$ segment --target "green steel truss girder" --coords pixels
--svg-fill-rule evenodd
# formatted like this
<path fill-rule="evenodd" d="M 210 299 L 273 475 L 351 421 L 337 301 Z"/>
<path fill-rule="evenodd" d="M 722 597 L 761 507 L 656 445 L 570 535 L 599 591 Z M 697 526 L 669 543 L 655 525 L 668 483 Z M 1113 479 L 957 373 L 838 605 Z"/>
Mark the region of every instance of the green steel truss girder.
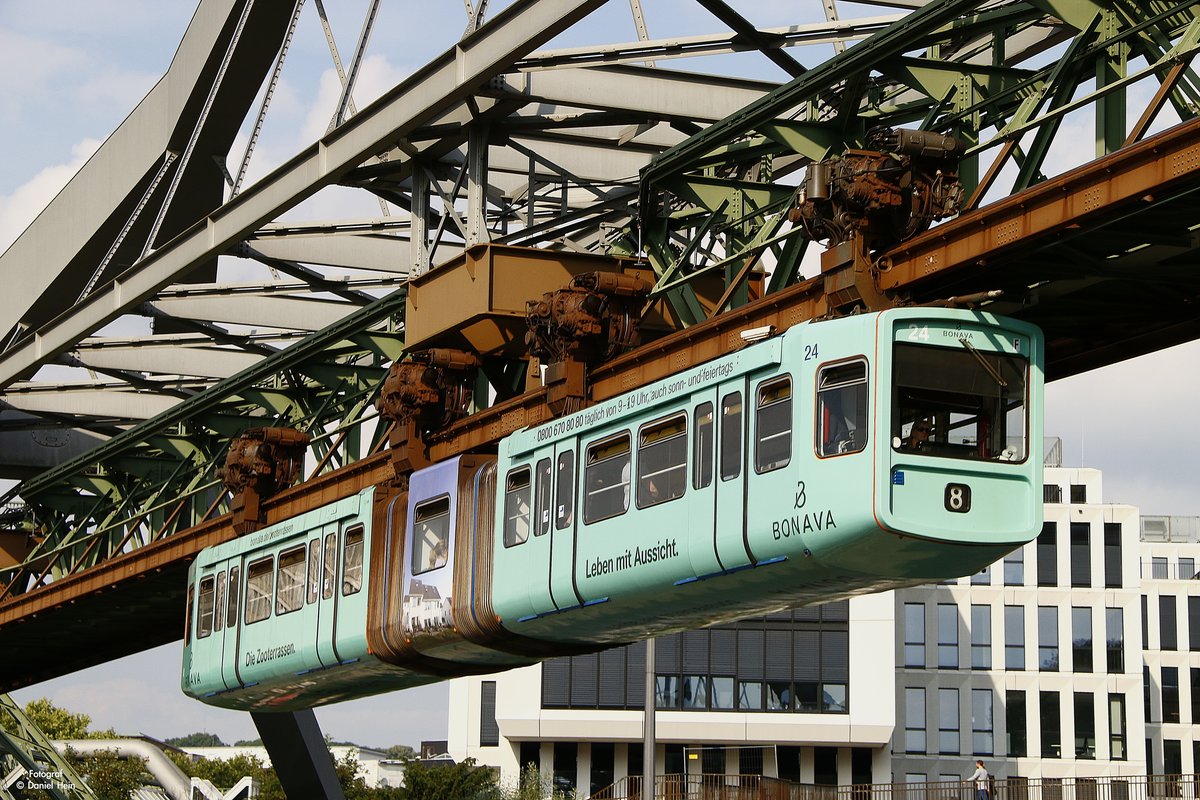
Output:
<path fill-rule="evenodd" d="M 5 786 L 7 776 L 35 772 L 53 774 L 52 780 L 38 779 L 37 784 L 50 784 L 49 789 L 38 789 L 56 800 L 95 800 L 95 795 L 62 754 L 58 752 L 50 740 L 28 717 L 17 703 L 8 694 L 0 694 L 0 800 L 21 800 L 34 795 L 34 791 L 27 790 L 22 782 L 19 788 L 15 778 L 12 786 Z"/>
<path fill-rule="evenodd" d="M 25 519 L 18 524 L 42 537 L 23 568 L 0 574 L 0 594 L 27 591 L 42 577 L 58 578 L 202 521 L 207 515 L 225 510 L 228 498 L 213 478 L 232 436 L 250 427 L 278 424 L 297 426 L 312 434 L 314 458 L 330 455 L 324 464 L 343 464 L 360 457 L 361 437 L 350 429 L 376 417 L 370 403 L 389 363 L 403 351 L 401 327 L 406 292 L 397 291 L 169 409 L 166 413 L 123 432 L 80 457 L 24 482 L 11 492 L 6 501 L 19 495 L 25 506 Z"/>
<path fill-rule="evenodd" d="M 690 238 L 702 227 L 691 212 L 712 213 L 721 198 L 782 195 L 795 187 L 742 180 L 747 167 L 767 155 L 775 159 L 777 181 L 812 162 L 860 144 L 864 131 L 877 125 L 913 126 L 959 135 L 970 147 L 959 173 L 969 192 L 976 185 L 980 152 L 1011 141 L 987 175 L 992 187 L 1005 161 L 1016 162 L 1012 192 L 1043 179 L 1053 138 L 1066 115 L 1090 108 L 1095 116 L 1098 152 L 1111 152 L 1126 139 L 1127 87 L 1137 82 L 1162 83 L 1176 63 L 1190 60 L 1200 40 L 1200 0 L 1138 3 L 1131 0 L 1017 0 L 999 4 L 970 0 L 936 0 L 656 157 L 641 173 L 641 232 L 652 260 L 664 265 L 656 291 L 680 289 L 682 279 L 672 267 L 680 253 L 670 242 Z M 1176 78 L 1168 96 L 1176 112 L 1185 119 L 1196 114 L 1200 83 L 1189 71 Z M 749 245 L 764 236 L 744 227 L 723 237 L 722 264 L 754 256 Z M 793 236 L 776 258 L 787 279 L 772 279 L 767 289 L 778 289 L 798 276 L 794 259 L 805 247 Z M 703 184 L 715 175 L 724 177 L 719 191 Z M 771 225 L 771 216 L 763 214 L 752 224 Z M 689 278 L 709 271 L 709 266 L 683 276 Z M 1131 67 L 1135 55 L 1146 65 Z"/>

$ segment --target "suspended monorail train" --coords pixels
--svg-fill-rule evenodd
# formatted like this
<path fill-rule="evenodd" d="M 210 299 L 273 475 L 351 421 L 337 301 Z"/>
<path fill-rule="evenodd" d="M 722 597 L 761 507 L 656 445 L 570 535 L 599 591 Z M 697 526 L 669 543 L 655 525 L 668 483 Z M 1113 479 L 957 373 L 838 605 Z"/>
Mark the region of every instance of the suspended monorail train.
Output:
<path fill-rule="evenodd" d="M 692 627 L 976 572 L 1032 538 L 1041 527 L 1043 338 L 1034 326 L 980 312 L 912 307 L 804 324 L 558 420 L 515 432 L 500 441 L 497 455 L 463 455 L 415 472 L 403 494 L 374 488 L 203 551 L 191 565 L 182 683 L 185 692 L 209 704 L 248 710 L 293 710 L 474 673 L 486 673 Z"/>

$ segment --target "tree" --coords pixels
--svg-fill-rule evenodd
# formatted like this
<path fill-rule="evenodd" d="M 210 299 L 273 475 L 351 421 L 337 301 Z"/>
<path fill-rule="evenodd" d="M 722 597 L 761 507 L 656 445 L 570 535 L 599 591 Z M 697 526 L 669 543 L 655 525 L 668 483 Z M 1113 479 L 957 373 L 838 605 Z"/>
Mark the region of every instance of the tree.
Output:
<path fill-rule="evenodd" d="M 385 749 L 384 751 L 388 759 L 393 760 L 405 760 L 413 758 L 416 755 L 414 749 L 408 745 L 396 744 Z"/>
<path fill-rule="evenodd" d="M 192 759 L 177 753 L 167 753 L 188 776 L 206 779 L 223 791 L 227 791 L 246 775 L 259 782 L 259 800 L 286 800 L 282 787 L 274 770 L 268 766 L 256 755 L 244 754 L 234 755 L 227 759 L 207 758 Z"/>
<path fill-rule="evenodd" d="M 194 732 L 185 736 L 169 738 L 165 740 L 166 744 L 176 747 L 222 747 L 226 746 L 219 736 L 206 732 Z"/>
<path fill-rule="evenodd" d="M 406 797 L 410 800 L 500 800 L 500 792 L 495 775 L 490 769 L 477 766 L 473 759 L 469 758 L 458 764 L 446 764 L 426 765 L 416 760 L 410 760 L 406 766 L 405 775 Z"/>
<path fill-rule="evenodd" d="M 69 749 L 66 755 L 76 770 L 100 800 L 127 800 L 134 791 L 145 784 L 146 761 L 139 758 L 121 759 L 115 752 L 107 751 L 83 757 Z M 38 698 L 25 705 L 25 715 L 51 739 L 112 739 L 118 737 L 113 730 L 90 731 L 91 718 L 87 714 L 71 712 L 55 705 L 47 698 Z"/>
<path fill-rule="evenodd" d="M 74 713 L 55 706 L 48 698 L 39 698 L 29 702 L 24 709 L 26 716 L 50 739 L 79 739 L 90 738 L 89 729 L 92 720 L 89 715 L 82 713 Z"/>

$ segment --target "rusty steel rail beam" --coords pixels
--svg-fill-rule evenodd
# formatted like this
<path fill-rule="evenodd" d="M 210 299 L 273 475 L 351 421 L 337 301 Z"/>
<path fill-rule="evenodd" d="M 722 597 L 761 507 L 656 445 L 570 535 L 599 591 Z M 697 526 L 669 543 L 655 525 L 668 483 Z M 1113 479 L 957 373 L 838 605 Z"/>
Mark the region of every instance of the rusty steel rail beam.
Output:
<path fill-rule="evenodd" d="M 1200 118 L 1185 122 L 1148 139 L 1081 166 L 1062 175 L 954 219 L 891 249 L 886 255 L 891 265 L 880 275 L 879 288 L 884 291 L 905 290 L 926 279 L 964 267 L 985 267 L 1030 237 L 1047 238 L 1111 213 L 1124 206 L 1153 202 L 1184 186 L 1195 187 L 1200 169 Z"/>
<path fill-rule="evenodd" d="M 902 296 L 932 278 L 992 264 L 994 258 L 1031 239 L 1046 241 L 1063 232 L 1126 212 L 1139 202 L 1153 202 L 1195 184 L 1200 166 L 1200 120 L 1189 122 L 938 227 L 889 252 L 893 264 L 882 276 L 879 288 L 894 296 Z M 594 370 L 589 377 L 592 402 L 602 401 L 743 346 L 739 331 L 769 325 L 778 332 L 828 312 L 833 275 L 826 273 L 681 331 L 663 337 Z M 190 560 L 205 547 L 234 538 L 229 515 L 176 534 L 107 563 L 0 603 L 0 635 L 11 625 L 84 597 L 120 588 L 167 565 Z M 552 419 L 543 388 L 486 409 L 451 426 L 430 441 L 429 457 L 435 461 L 472 451 L 487 451 L 508 433 Z M 266 503 L 268 523 L 277 522 L 393 478 L 389 453 L 380 453 L 292 488 Z"/>
<path fill-rule="evenodd" d="M 826 312 L 824 278 L 818 276 L 706 321 L 656 340 L 593 370 L 589 376 L 590 400 L 599 402 L 685 369 L 689 365 L 706 361 L 745 346 L 738 334 L 742 330 L 770 325 L 778 332 Z M 436 461 L 466 452 L 492 446 L 509 433 L 550 420 L 553 416 L 545 403 L 545 389 L 538 389 L 470 416 L 450 426 L 430 444 L 430 458 Z"/>
<path fill-rule="evenodd" d="M 168 564 L 192 560 L 203 549 L 236 538 L 232 525 L 232 514 L 225 515 L 168 536 L 91 568 L 55 581 L 48 585 L 11 598 L 0 604 L 0 628 L 91 595 L 116 589 Z M 388 454 L 384 452 L 366 458 L 340 469 L 289 488 L 264 503 L 268 524 L 284 520 L 354 494 L 369 486 L 384 482 L 393 476 Z"/>

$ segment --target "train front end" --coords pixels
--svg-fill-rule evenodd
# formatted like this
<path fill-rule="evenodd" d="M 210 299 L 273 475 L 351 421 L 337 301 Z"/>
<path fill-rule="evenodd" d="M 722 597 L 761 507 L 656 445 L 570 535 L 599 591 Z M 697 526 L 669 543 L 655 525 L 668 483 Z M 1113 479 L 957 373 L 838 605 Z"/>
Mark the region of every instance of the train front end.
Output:
<path fill-rule="evenodd" d="M 1042 415 L 1044 344 L 1041 332 L 1032 325 L 980 312 L 938 309 L 897 309 L 877 316 L 877 382 L 874 505 L 877 522 L 885 531 L 944 547 L 912 549 L 922 563 L 912 563 L 912 573 L 938 577 L 944 563 L 948 577 L 980 569 L 1035 536 L 1042 525 Z"/>

